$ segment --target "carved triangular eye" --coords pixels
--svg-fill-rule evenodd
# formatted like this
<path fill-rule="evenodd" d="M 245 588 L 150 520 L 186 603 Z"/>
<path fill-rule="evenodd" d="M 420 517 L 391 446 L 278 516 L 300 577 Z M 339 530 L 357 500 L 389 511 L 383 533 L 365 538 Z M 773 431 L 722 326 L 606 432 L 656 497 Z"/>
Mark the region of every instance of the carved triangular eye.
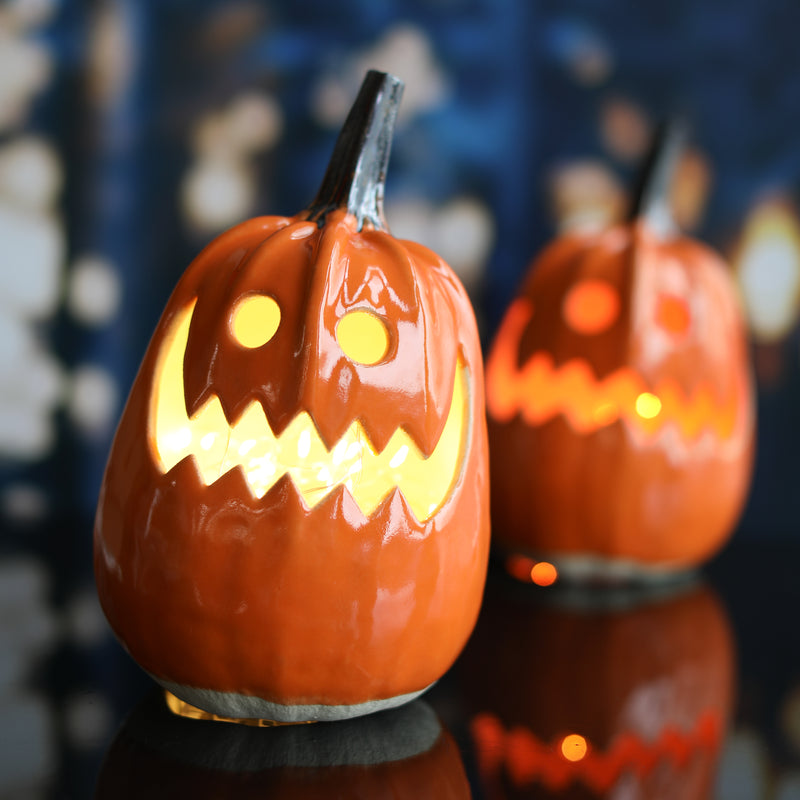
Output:
<path fill-rule="evenodd" d="M 231 333 L 237 342 L 245 348 L 254 349 L 262 346 L 272 339 L 279 327 L 281 316 L 280 308 L 276 300 L 271 296 L 262 294 L 249 294 L 241 298 L 234 307 L 230 320 Z"/>
<path fill-rule="evenodd" d="M 658 325 L 669 333 L 676 337 L 684 335 L 689 329 L 691 322 L 691 315 L 688 305 L 685 300 L 674 295 L 664 294 L 658 298 L 655 315 L 655 320 Z"/>
<path fill-rule="evenodd" d="M 620 303 L 616 288 L 605 281 L 596 279 L 585 279 L 571 288 L 565 296 L 563 307 L 563 315 L 568 325 L 578 333 L 589 335 L 600 333 L 608 329 L 618 318 Z"/>
<path fill-rule="evenodd" d="M 337 342 L 347 356 L 355 362 L 365 365 L 373 365 L 383 360 L 389 350 L 390 340 L 386 324 L 377 315 L 365 310 L 355 310 L 346 314 L 338 323 L 336 329 Z"/>

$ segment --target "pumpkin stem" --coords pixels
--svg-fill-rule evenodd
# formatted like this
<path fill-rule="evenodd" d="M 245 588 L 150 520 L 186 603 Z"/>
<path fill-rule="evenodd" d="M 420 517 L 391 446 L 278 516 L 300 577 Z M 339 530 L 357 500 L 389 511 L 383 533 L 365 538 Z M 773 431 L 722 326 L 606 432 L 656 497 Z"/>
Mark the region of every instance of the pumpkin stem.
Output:
<path fill-rule="evenodd" d="M 341 130 L 320 188 L 308 211 L 308 218 L 323 226 L 327 212 L 344 207 L 356 217 L 359 231 L 367 223 L 377 229 L 388 231 L 383 211 L 384 184 L 388 164 L 394 125 L 403 90 L 403 82 L 394 76 L 370 69 L 366 75 L 358 95 Z"/>
<path fill-rule="evenodd" d="M 678 162 L 683 151 L 688 128 L 684 121 L 678 118 L 671 118 L 659 125 L 639 177 L 629 215 L 629 221 L 644 220 L 664 239 L 676 234 L 677 228 L 671 209 L 670 194 Z"/>

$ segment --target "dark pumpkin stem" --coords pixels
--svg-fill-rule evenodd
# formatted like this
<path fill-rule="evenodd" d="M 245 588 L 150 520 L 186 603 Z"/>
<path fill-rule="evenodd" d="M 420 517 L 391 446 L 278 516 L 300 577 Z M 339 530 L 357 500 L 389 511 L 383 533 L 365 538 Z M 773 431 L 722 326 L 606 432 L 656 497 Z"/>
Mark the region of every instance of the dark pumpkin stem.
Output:
<path fill-rule="evenodd" d="M 384 187 L 395 121 L 403 90 L 402 80 L 388 74 L 371 70 L 366 75 L 358 95 L 341 130 L 320 188 L 308 211 L 308 218 L 322 225 L 331 210 L 345 208 L 356 217 L 359 231 L 367 223 L 381 230 L 388 230 L 383 211 Z"/>
<path fill-rule="evenodd" d="M 671 190 L 678 162 L 682 153 L 687 135 L 687 126 L 681 118 L 672 118 L 661 124 L 657 130 L 649 153 L 645 160 L 638 182 L 629 214 L 629 221 L 644 220 L 664 239 L 675 234 L 677 230 L 671 207 Z"/>

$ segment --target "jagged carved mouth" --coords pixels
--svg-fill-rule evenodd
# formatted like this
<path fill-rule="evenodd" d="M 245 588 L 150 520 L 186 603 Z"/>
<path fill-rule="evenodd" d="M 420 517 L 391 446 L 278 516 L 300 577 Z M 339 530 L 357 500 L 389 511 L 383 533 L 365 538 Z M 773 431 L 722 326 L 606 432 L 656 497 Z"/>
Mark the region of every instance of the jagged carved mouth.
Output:
<path fill-rule="evenodd" d="M 313 508 L 340 485 L 350 493 L 365 516 L 369 516 L 396 487 L 401 491 L 417 520 L 425 522 L 445 504 L 459 476 L 467 444 L 469 405 L 468 370 L 459 358 L 455 374 L 451 405 L 441 436 L 432 453 L 427 458 L 405 430 L 398 428 L 382 451 L 377 452 L 360 421 L 355 420 L 329 451 L 308 412 L 300 412 L 279 436 L 273 434 L 262 405 L 254 400 L 233 424 L 226 418 L 219 399 L 213 395 L 191 419 L 187 416 L 183 385 L 183 361 L 194 306 L 194 302 L 176 316 L 164 338 L 155 368 L 149 413 L 150 444 L 156 461 L 164 474 L 188 456 L 192 456 L 203 481 L 207 486 L 238 466 L 255 498 L 261 498 L 287 473 L 308 507 Z"/>
<path fill-rule="evenodd" d="M 670 423 L 676 426 L 686 441 L 694 440 L 706 430 L 713 431 L 722 442 L 731 437 L 737 424 L 740 404 L 736 392 L 720 400 L 710 384 L 701 382 L 689 395 L 674 379 L 666 378 L 650 387 L 634 369 L 622 366 L 598 381 L 588 361 L 574 357 L 557 367 L 548 353 L 537 351 L 519 368 L 516 359 L 522 334 L 530 318 L 530 304 L 519 302 L 511 307 L 501 328 L 487 364 L 487 404 L 490 416 L 501 423 L 509 421 L 519 414 L 528 425 L 540 425 L 561 414 L 578 433 L 589 433 L 623 419 L 630 427 L 652 435 Z"/>

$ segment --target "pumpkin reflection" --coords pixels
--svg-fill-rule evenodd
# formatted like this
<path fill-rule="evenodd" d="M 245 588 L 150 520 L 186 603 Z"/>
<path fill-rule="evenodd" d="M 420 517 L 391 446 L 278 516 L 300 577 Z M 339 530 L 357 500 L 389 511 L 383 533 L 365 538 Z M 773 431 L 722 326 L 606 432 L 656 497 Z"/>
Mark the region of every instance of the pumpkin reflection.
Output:
<path fill-rule="evenodd" d="M 650 592 L 593 594 L 554 588 L 547 590 L 546 602 L 530 588 L 505 579 L 490 581 L 483 611 L 457 672 L 470 712 L 470 734 L 486 796 L 493 800 L 522 797 L 605 797 L 626 791 L 642 800 L 660 798 L 699 800 L 709 797 L 731 707 L 734 677 L 732 636 L 726 614 L 713 591 L 703 584 L 687 583 Z"/>
<path fill-rule="evenodd" d="M 418 700 L 403 707 L 354 720 L 270 728 L 247 727 L 208 721 L 198 722 L 174 715 L 168 711 L 161 691 L 154 691 L 135 709 L 119 731 L 104 760 L 97 783 L 95 800 L 123 800 L 146 797 L 155 800 L 189 797 L 198 800 L 226 797 L 320 800 L 338 797 L 391 798 L 395 800 L 465 800 L 471 795 L 458 748 L 430 706 Z"/>

